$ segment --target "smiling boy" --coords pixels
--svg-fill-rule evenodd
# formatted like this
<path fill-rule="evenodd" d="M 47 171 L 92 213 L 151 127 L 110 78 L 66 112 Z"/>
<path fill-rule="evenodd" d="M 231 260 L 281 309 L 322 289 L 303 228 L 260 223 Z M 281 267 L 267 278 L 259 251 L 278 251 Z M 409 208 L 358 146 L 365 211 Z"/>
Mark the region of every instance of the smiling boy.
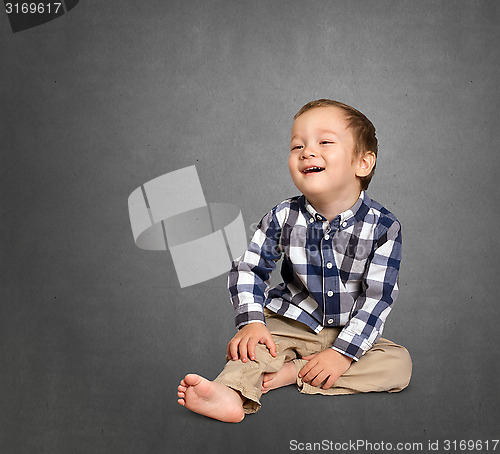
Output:
<path fill-rule="evenodd" d="M 246 252 L 234 262 L 229 275 L 229 290 L 236 313 L 237 333 L 227 346 L 228 362 L 219 376 L 212 382 L 196 374 L 187 374 L 178 387 L 178 402 L 193 411 L 226 422 L 240 422 L 246 414 L 258 411 L 262 394 L 279 387 L 295 384 L 302 393 L 332 395 L 379 391 L 398 392 L 408 385 L 411 375 L 411 359 L 405 348 L 381 337 L 384 324 L 398 293 L 398 276 L 401 257 L 401 231 L 399 223 L 392 213 L 368 197 L 366 192 L 375 168 L 378 150 L 375 128 L 362 113 L 344 103 L 323 99 L 304 105 L 294 117 L 288 165 L 292 180 L 303 196 L 289 198 L 273 208 L 261 221 Z M 283 258 L 281 273 L 283 282 L 270 290 L 268 282 L 279 258 Z"/>

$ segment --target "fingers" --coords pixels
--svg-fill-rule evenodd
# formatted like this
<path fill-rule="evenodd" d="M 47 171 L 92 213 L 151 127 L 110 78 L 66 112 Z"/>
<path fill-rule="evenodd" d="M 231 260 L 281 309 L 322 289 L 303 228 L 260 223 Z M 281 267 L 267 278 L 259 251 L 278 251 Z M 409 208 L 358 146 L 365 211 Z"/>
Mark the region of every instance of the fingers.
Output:
<path fill-rule="evenodd" d="M 258 340 L 256 339 L 249 339 L 247 345 L 247 352 L 249 357 L 251 361 L 255 360 L 255 348 L 258 342 Z"/>
<path fill-rule="evenodd" d="M 265 333 L 260 325 L 258 325 L 251 327 L 247 325 L 250 329 L 245 330 L 243 329 L 238 332 L 228 344 L 227 349 L 227 355 L 231 360 L 235 360 L 239 359 L 243 362 L 247 362 L 249 359 L 253 361 L 256 357 L 256 345 L 259 343 L 265 344 L 273 358 L 277 356 L 277 348 L 271 334 L 263 324 Z"/>
<path fill-rule="evenodd" d="M 334 380 L 330 374 L 319 366 L 314 367 L 304 375 L 301 378 L 303 382 L 308 383 L 312 386 L 320 388 L 321 384 L 323 389 L 328 389 L 334 384 Z"/>
<path fill-rule="evenodd" d="M 266 346 L 269 350 L 270 354 L 274 357 L 276 357 L 277 356 L 276 345 L 270 334 L 268 337 L 266 337 L 264 341 Z"/>
<path fill-rule="evenodd" d="M 312 367 L 305 371 L 303 370 L 308 366 L 306 365 L 298 374 L 302 381 L 308 383 L 313 381 L 320 372 L 322 372 L 322 369 L 318 367 Z"/>
<path fill-rule="evenodd" d="M 317 353 L 313 353 L 315 354 L 306 355 L 308 356 L 304 356 L 301 358 L 308 361 L 312 359 L 316 356 L 317 356 Z"/>
<path fill-rule="evenodd" d="M 249 341 L 248 337 L 239 338 L 237 334 L 228 344 L 227 350 L 227 354 L 230 359 L 235 361 L 236 360 L 241 359 L 242 362 L 248 362 L 249 346 Z M 253 345 L 253 349 L 250 344 L 250 352 L 254 360 L 255 354 L 255 345 Z"/>
<path fill-rule="evenodd" d="M 330 368 L 324 366 L 318 359 L 314 359 L 315 354 L 313 355 L 304 356 L 303 359 L 308 360 L 308 363 L 300 370 L 298 375 L 304 383 L 308 383 L 312 386 L 316 387 L 320 387 L 323 389 L 328 389 L 332 387 L 338 377 L 338 374 Z"/>
<path fill-rule="evenodd" d="M 306 365 L 299 371 L 298 375 L 304 383 L 309 383 L 313 386 L 319 386 L 328 379 L 330 374 L 319 364 L 317 360 L 310 359 Z M 307 357 L 303 357 L 303 359 L 307 359 Z M 308 355 L 311 356 L 316 356 L 314 355 Z"/>
<path fill-rule="evenodd" d="M 242 362 L 246 362 L 248 359 L 248 338 L 243 338 L 245 339 L 240 340 L 238 347 L 240 358 Z"/>
<path fill-rule="evenodd" d="M 315 377 L 310 383 L 312 386 L 317 387 L 318 387 L 324 383 L 329 377 L 328 373 L 326 373 L 323 369 L 322 371 L 318 373 Z"/>
<path fill-rule="evenodd" d="M 316 362 L 314 362 L 311 360 L 309 360 L 307 364 L 299 371 L 298 376 L 303 379 L 316 364 Z M 304 357 L 302 358 L 307 360 L 307 357 Z"/>
<path fill-rule="evenodd" d="M 227 356 L 233 360 L 237 360 L 238 358 L 238 350 L 239 340 L 234 338 L 228 343 Z"/>
<path fill-rule="evenodd" d="M 322 386 L 322 389 L 329 389 L 332 387 L 336 380 L 335 379 L 331 374 L 328 379 L 326 381 Z"/>

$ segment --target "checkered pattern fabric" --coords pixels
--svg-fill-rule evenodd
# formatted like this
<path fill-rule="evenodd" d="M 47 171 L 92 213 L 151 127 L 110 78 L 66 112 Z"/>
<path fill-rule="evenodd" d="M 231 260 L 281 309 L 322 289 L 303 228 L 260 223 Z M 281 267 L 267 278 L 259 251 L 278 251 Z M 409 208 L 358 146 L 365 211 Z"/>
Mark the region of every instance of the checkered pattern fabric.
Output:
<path fill-rule="evenodd" d="M 313 331 L 318 332 L 324 327 L 342 326 L 342 331 L 331 347 L 357 361 L 380 338 L 386 318 L 398 293 L 398 276 L 401 258 L 401 227 L 394 215 L 362 191 L 354 206 L 339 215 L 330 223 L 310 205 L 304 195 L 285 200 L 270 211 L 261 221 L 245 253 L 233 262 L 228 281 L 231 300 L 236 310 L 236 324 L 239 329 L 248 323 L 257 322 L 265 323 L 263 306 L 275 312 L 308 325 Z M 281 271 L 283 282 L 275 287 L 269 288 L 270 274 L 283 256 Z"/>

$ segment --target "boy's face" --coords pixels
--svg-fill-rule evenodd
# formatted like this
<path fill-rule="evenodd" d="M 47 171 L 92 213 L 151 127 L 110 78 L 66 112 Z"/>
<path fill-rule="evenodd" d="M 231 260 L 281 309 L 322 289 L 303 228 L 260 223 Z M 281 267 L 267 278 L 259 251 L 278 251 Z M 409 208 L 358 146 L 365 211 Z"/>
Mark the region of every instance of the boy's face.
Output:
<path fill-rule="evenodd" d="M 292 127 L 289 161 L 289 168 L 292 179 L 297 188 L 306 196 L 311 203 L 315 201 L 321 202 L 359 195 L 361 187 L 358 176 L 362 176 L 362 158 L 354 158 L 354 138 L 347 124 L 344 111 L 337 107 L 330 106 L 314 108 L 304 113 L 295 120 Z"/>

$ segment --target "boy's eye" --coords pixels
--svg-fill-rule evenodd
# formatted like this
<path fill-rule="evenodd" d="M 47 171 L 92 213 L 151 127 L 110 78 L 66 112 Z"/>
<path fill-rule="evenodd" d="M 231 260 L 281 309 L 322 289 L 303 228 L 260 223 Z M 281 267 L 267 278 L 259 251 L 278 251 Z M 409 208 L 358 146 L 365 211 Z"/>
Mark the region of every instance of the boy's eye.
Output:
<path fill-rule="evenodd" d="M 297 150 L 299 150 L 303 148 L 303 146 L 301 145 L 296 145 L 291 148 L 292 151 Z"/>
<path fill-rule="evenodd" d="M 326 144 L 330 144 L 334 143 L 333 141 L 325 140 L 324 140 L 320 142 L 321 145 Z"/>

